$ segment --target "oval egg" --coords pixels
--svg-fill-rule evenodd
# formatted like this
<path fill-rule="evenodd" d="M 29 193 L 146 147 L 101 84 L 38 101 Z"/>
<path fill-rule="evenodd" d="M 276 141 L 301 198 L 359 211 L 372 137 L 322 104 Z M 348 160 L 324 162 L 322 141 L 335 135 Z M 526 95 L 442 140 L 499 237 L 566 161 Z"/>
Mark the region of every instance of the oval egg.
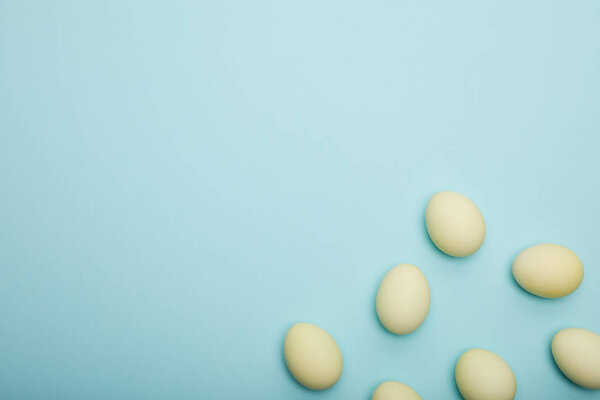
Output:
<path fill-rule="evenodd" d="M 342 355 L 336 342 L 331 335 L 321 328 L 313 324 L 307 323 L 297 323 L 288 330 L 284 343 L 284 356 L 287 367 L 291 374 L 301 385 L 314 390 L 323 390 L 331 387 L 339 380 L 343 367 Z"/>
<path fill-rule="evenodd" d="M 371 400 L 422 400 L 418 393 L 413 389 L 409 386 L 400 382 L 394 381 L 387 381 L 380 384 L 375 390 L 372 395 Z"/>
<path fill-rule="evenodd" d="M 530 247 L 522 251 L 514 260 L 512 269 L 514 278 L 523 289 L 535 295 L 548 298 L 556 298 L 565 296 L 576 290 L 582 282 L 584 274 L 583 266 L 577 255 L 569 249 L 560 245 L 547 243 Z"/>
<path fill-rule="evenodd" d="M 459 193 L 444 191 L 436 194 L 431 198 L 427 206 L 425 218 L 427 231 L 432 241 L 442 252 L 455 257 L 464 257 L 475 253 L 483 244 L 486 233 L 485 221 L 478 207 L 467 197 Z"/>
<path fill-rule="evenodd" d="M 512 370 L 508 364 L 500 357 L 494 353 L 483 349 L 471 349 L 462 354 L 456 365 L 455 374 L 456 383 L 462 396 L 467 400 L 510 400 L 514 398 L 516 393 L 516 379 Z"/>
<path fill-rule="evenodd" d="M 568 328 L 562 330 L 555 334 L 552 341 L 551 348 L 554 359 L 560 370 L 572 381 L 578 385 L 590 389 L 600 389 L 600 335 L 588 330 L 579 328 Z"/>
<path fill-rule="evenodd" d="M 426 277 L 419 268 L 411 264 L 400 264 L 389 271 L 382 280 L 377 291 L 376 302 L 376 309 L 378 317 L 383 326 L 391 332 L 397 334 L 406 334 L 414 331 L 421 325 L 427 316 L 430 304 L 430 291 Z"/>

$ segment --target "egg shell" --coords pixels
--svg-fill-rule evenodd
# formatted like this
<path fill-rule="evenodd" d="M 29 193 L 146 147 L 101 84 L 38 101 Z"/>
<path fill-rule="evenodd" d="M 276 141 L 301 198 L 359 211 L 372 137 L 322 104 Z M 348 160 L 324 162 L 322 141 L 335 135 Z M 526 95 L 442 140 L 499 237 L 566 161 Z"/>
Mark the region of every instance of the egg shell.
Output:
<path fill-rule="evenodd" d="M 455 372 L 456 383 L 462 396 L 467 400 L 512 400 L 515 396 L 517 387 L 515 375 L 509 365 L 500 357 L 494 353 L 483 349 L 471 349 L 462 354 L 456 365 Z"/>
<path fill-rule="evenodd" d="M 546 243 L 530 247 L 522 251 L 514 260 L 512 269 L 514 278 L 523 289 L 535 295 L 548 298 L 556 298 L 568 295 L 577 289 L 583 280 L 584 274 L 583 266 L 577 255 L 569 249 L 557 244 Z"/>
<path fill-rule="evenodd" d="M 422 400 L 418 393 L 413 389 L 409 386 L 403 383 L 396 381 L 387 381 L 380 384 L 375 390 L 372 395 L 371 400 Z"/>
<path fill-rule="evenodd" d="M 377 291 L 376 302 L 376 308 L 378 317 L 383 326 L 391 332 L 397 334 L 407 334 L 417 329 L 423 322 L 427 316 L 430 304 L 430 290 L 426 277 L 419 268 L 411 264 L 400 264 L 389 271 L 382 280 Z"/>
<path fill-rule="evenodd" d="M 427 231 L 432 241 L 442 252 L 455 257 L 464 257 L 475 253 L 483 244 L 486 233 L 486 228 L 484 218 L 478 207 L 467 197 L 461 194 L 449 191 L 445 191 L 434 194 L 427 205 L 425 218 Z"/>
<path fill-rule="evenodd" d="M 578 385 L 590 389 L 600 389 L 600 335 L 587 329 L 577 328 L 568 328 L 560 331 L 555 334 L 552 341 L 551 348 L 554 359 L 560 370 L 572 381 Z"/>
<path fill-rule="evenodd" d="M 343 361 L 341 352 L 336 342 L 330 334 L 321 328 L 311 323 L 297 323 L 288 330 L 284 342 L 284 356 L 287 367 L 291 374 L 301 385 L 314 390 L 322 390 L 330 388 L 339 380 L 343 367 Z"/>

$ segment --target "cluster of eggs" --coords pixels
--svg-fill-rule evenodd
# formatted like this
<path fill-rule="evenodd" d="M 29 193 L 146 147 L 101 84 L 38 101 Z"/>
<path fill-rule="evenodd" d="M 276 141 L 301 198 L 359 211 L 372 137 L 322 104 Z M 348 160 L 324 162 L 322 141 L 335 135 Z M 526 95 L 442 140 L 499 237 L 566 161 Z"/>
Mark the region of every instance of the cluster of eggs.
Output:
<path fill-rule="evenodd" d="M 474 253 L 482 246 L 486 233 L 485 223 L 479 208 L 467 197 L 461 194 L 446 191 L 435 194 L 429 201 L 425 215 L 427 231 L 432 241 L 442 252 L 455 257 L 464 257 Z M 316 325 L 308 323 L 297 323 L 288 330 L 284 343 L 284 358 L 290 373 L 301 385 L 314 390 L 323 390 L 331 387 L 339 380 L 343 367 L 342 354 L 336 342 L 330 334 Z M 547 298 L 556 298 L 566 296 L 577 289 L 583 280 L 583 266 L 577 255 L 566 247 L 555 244 L 540 244 L 522 251 L 513 261 L 513 275 L 517 283 L 525 290 L 535 295 Z M 376 298 L 376 311 L 381 324 L 392 333 L 400 335 L 411 333 L 421 325 L 427 316 L 430 304 L 430 291 L 426 277 L 418 267 L 410 264 L 401 264 L 390 270 L 380 283 Z M 500 357 L 492 352 L 482 349 L 470 349 L 461 355 L 455 366 L 455 379 L 460 392 L 466 400 L 513 399 L 517 389 L 516 378 L 510 366 Z M 551 345 L 553 357 L 560 370 L 574 383 L 589 389 L 600 389 L 600 335 L 588 330 L 579 328 L 568 328 L 560 331 L 554 335 Z M 380 384 L 373 393 L 371 400 L 416 400 L 421 398 L 417 392 L 406 384 L 395 381 L 387 381 Z"/>

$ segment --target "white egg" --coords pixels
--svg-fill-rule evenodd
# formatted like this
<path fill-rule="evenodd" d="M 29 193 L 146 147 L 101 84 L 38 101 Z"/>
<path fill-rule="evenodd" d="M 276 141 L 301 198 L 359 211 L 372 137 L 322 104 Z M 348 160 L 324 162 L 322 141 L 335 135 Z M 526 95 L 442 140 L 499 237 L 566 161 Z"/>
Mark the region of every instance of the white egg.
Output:
<path fill-rule="evenodd" d="M 417 392 L 409 386 L 403 383 L 395 381 L 387 381 L 380 384 L 375 390 L 372 395 L 371 400 L 421 400 L 421 398 Z"/>
<path fill-rule="evenodd" d="M 426 225 L 428 233 L 432 241 L 442 252 L 455 257 L 464 257 L 474 253 L 482 246 L 486 233 L 485 222 L 479 208 L 467 197 L 458 193 L 446 191 L 435 194 L 430 200 L 426 209 Z"/>
<path fill-rule="evenodd" d="M 517 387 L 515 377 L 513 372 L 509 365 L 499 356 L 489 351 L 482 349 L 471 349 L 462 354 L 456 365 L 455 374 L 456 382 L 460 392 L 466 400 L 512 400 L 515 396 Z"/>
<path fill-rule="evenodd" d="M 513 275 L 518 284 L 530 293 L 547 298 L 554 298 L 566 296 L 576 290 L 582 282 L 584 275 L 583 265 L 577 255 L 569 249 L 560 245 L 547 243 L 530 247 L 522 251 L 515 259 L 513 263 Z"/>
<path fill-rule="evenodd" d="M 284 343 L 284 356 L 287 367 L 294 378 L 305 387 L 315 390 L 323 390 L 331 387 L 339 380 L 343 367 L 342 355 L 336 342 L 331 335 L 321 328 L 313 324 L 307 323 L 297 323 L 288 330 Z"/>
<path fill-rule="evenodd" d="M 426 277 L 417 266 L 409 264 L 400 264 L 389 271 L 380 283 L 376 298 L 376 307 L 378 318 L 386 329 L 396 334 L 406 334 L 414 331 L 421 325 L 427 316 L 430 304 L 430 291 Z"/>
<path fill-rule="evenodd" d="M 600 335 L 588 330 L 579 328 L 567 328 L 556 333 L 552 341 L 551 347 L 553 356 L 556 363 L 562 372 L 572 381 L 578 385 L 590 389 L 600 389 Z"/>

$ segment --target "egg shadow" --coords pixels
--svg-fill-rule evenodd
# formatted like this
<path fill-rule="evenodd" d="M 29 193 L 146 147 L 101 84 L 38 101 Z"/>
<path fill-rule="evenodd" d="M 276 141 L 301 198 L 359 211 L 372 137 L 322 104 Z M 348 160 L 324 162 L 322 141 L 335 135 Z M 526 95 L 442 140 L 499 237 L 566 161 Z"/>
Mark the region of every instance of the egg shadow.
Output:
<path fill-rule="evenodd" d="M 460 399 L 464 399 L 457 385 L 455 376 L 455 372 L 456 364 L 458 361 L 460 357 L 467 349 L 464 349 L 460 354 L 458 357 L 455 357 L 453 365 L 449 368 L 451 371 L 449 378 L 451 381 L 451 386 L 454 387 L 454 391 L 456 395 L 456 398 Z"/>
<path fill-rule="evenodd" d="M 511 259 L 507 263 L 507 272 L 506 276 L 510 283 L 511 287 L 513 287 L 519 294 L 523 295 L 523 297 L 540 299 L 540 297 L 532 294 L 521 287 L 518 283 L 514 277 L 512 269 L 514 260 L 517 256 L 522 250 L 517 251 L 519 252 L 514 253 Z"/>
<path fill-rule="evenodd" d="M 369 397 L 365 397 L 365 400 L 370 400 L 377 387 L 382 383 L 388 379 L 382 379 L 376 383 L 372 385 L 371 384 L 370 391 L 367 395 Z"/>
<path fill-rule="evenodd" d="M 427 229 L 426 218 L 426 212 L 429 201 L 433 195 L 430 195 L 425 203 L 425 205 L 422 209 L 422 223 L 420 224 L 421 230 L 421 235 L 425 237 L 427 242 L 435 249 L 436 253 L 443 255 L 452 259 L 456 258 L 449 255 L 440 250 L 435 244 L 432 240 Z"/>
<path fill-rule="evenodd" d="M 371 298 L 372 300 L 370 307 L 373 318 L 375 323 L 379 328 L 379 330 L 383 330 L 389 337 L 399 337 L 403 335 L 398 335 L 391 332 L 382 324 L 380 320 L 377 312 L 376 301 L 378 289 L 381 282 L 386 275 L 393 267 L 390 268 L 383 272 L 375 283 Z"/>

